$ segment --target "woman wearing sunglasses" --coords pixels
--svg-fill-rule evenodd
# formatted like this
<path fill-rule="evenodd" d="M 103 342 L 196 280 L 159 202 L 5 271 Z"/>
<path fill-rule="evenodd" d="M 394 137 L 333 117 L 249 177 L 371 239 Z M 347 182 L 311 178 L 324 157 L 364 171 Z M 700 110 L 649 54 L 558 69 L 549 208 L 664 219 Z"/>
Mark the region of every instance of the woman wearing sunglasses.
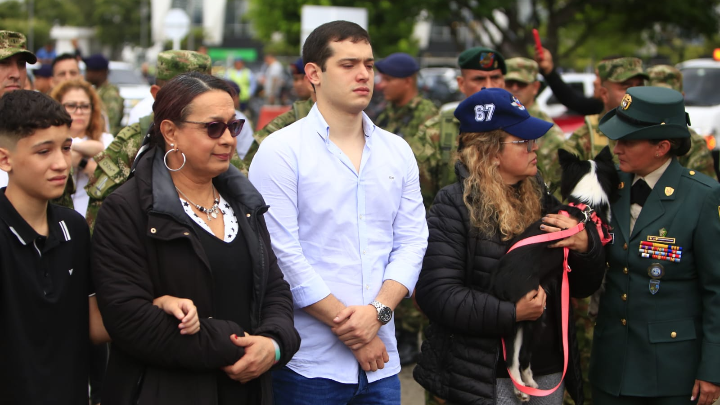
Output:
<path fill-rule="evenodd" d="M 231 91 L 222 79 L 199 73 L 190 73 L 173 78 L 157 94 L 154 106 L 154 131 L 151 148 L 139 158 L 133 176 L 106 199 L 97 217 L 93 238 L 92 262 L 99 304 L 106 327 L 113 341 L 103 396 L 103 404 L 151 403 L 156 404 L 272 404 L 270 368 L 284 365 L 299 347 L 299 337 L 293 325 L 291 292 L 277 265 L 263 216 L 268 207 L 246 177 L 228 163 L 244 121 L 236 120 Z M 191 300 L 197 308 L 201 326 L 197 334 L 178 334 L 179 321 L 152 304 L 160 296 L 175 296 Z"/>
<path fill-rule="evenodd" d="M 113 141 L 113 135 L 104 132 L 105 124 L 102 115 L 102 103 L 92 85 L 81 79 L 74 79 L 62 83 L 53 89 L 51 96 L 63 105 L 73 120 L 70 130 L 73 140 L 72 149 L 73 177 L 76 187 L 76 191 L 72 196 L 74 207 L 76 211 L 85 216 L 89 199 L 85 186 L 97 166 L 92 158 L 106 148 Z"/>
<path fill-rule="evenodd" d="M 430 320 L 420 360 L 414 372 L 415 379 L 431 393 L 431 404 L 522 404 L 514 392 L 500 348 L 500 338 L 512 332 L 515 322 L 535 320 L 544 315 L 545 329 L 533 342 L 532 372 L 541 389 L 549 389 L 561 382 L 563 367 L 560 291 L 544 291 L 541 286 L 516 302 L 502 301 L 490 293 L 490 278 L 508 247 L 506 243 L 544 215 L 543 230 L 554 231 L 576 225 L 576 219 L 546 213 L 559 203 L 547 191 L 537 172 L 536 140 L 549 130 L 552 124 L 530 116 L 525 107 L 505 89 L 490 88 L 479 91 L 460 103 L 454 114 L 460 121 L 460 148 L 456 170 L 459 181 L 439 191 L 428 214 L 429 243 L 415 292 L 417 303 Z M 590 229 L 559 241 L 550 247 L 570 246 L 571 290 L 572 295 L 590 295 L 600 286 L 604 269 L 603 250 L 596 230 Z M 582 381 L 575 347 L 571 354 L 564 385 L 577 403 L 582 403 Z M 529 404 L 562 405 L 564 390 L 562 386 L 548 397 L 531 397 Z"/>

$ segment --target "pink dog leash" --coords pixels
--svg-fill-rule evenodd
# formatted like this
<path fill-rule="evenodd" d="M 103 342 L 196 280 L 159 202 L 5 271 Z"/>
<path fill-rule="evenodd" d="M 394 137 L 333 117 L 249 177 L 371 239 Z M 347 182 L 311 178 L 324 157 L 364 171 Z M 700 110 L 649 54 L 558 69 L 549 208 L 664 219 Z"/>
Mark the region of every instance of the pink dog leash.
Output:
<path fill-rule="evenodd" d="M 556 391 L 562 383 L 566 374 L 568 361 L 568 329 L 570 296 L 569 289 L 568 274 L 571 270 L 568 263 L 569 248 L 564 247 L 563 274 L 561 289 L 561 307 L 562 333 L 564 360 L 563 373 L 562 377 L 558 385 L 551 389 L 545 390 L 526 386 L 514 379 L 508 369 L 508 374 L 518 390 L 526 394 L 534 396 L 547 396 Z M 510 248 L 508 252 L 520 247 L 538 243 L 553 241 L 562 239 L 580 232 L 585 229 L 585 224 L 581 222 L 569 229 L 558 232 L 541 234 L 519 241 Z M 505 340 L 501 338 L 503 350 L 503 358 L 507 361 Z M 566 211 L 560 211 L 559 214 L 569 216 Z"/>

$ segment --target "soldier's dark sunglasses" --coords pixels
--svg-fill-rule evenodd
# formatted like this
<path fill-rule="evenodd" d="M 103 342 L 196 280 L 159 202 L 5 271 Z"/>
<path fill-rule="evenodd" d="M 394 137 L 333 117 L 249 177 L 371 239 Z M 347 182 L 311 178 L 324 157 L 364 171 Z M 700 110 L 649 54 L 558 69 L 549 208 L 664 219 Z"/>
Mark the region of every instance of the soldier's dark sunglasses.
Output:
<path fill-rule="evenodd" d="M 244 118 L 226 123 L 217 121 L 209 122 L 181 121 L 183 122 L 203 125 L 207 131 L 207 135 L 211 138 L 216 139 L 220 138 L 228 128 L 232 137 L 236 137 L 240 134 L 245 122 Z"/>

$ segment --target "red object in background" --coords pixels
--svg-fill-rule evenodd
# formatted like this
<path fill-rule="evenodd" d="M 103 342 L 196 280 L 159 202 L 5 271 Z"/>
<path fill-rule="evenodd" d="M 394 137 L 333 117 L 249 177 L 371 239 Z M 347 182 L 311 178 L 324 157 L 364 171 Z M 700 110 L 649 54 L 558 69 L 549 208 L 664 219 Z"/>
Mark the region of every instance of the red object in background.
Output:
<path fill-rule="evenodd" d="M 535 44 L 537 54 L 539 59 L 543 59 L 543 50 L 538 30 L 537 29 L 533 29 L 532 31 L 533 33 Z"/>
<path fill-rule="evenodd" d="M 562 130 L 566 134 L 572 134 L 573 132 L 584 124 L 584 116 L 578 115 L 560 115 L 562 116 L 552 118 L 553 120 Z"/>
<path fill-rule="evenodd" d="M 290 110 L 291 106 L 276 106 L 265 106 L 261 107 L 258 119 L 256 125 L 256 131 L 261 129 L 271 121 L 278 116 Z"/>

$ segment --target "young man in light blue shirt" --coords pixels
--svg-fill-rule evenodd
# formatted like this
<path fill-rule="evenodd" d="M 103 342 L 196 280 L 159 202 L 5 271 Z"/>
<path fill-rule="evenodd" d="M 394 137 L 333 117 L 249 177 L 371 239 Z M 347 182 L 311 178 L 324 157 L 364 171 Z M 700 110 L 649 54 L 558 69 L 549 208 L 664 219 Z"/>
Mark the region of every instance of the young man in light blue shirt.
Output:
<path fill-rule="evenodd" d="M 363 112 L 371 99 L 374 79 L 372 50 L 367 32 L 355 23 L 336 21 L 319 26 L 306 40 L 303 50 L 306 74 L 316 92 L 317 102 L 307 117 L 271 135 L 263 142 L 250 167 L 250 178 L 270 206 L 267 217 L 273 248 L 293 294 L 295 309 L 295 325 L 302 338 L 301 348 L 288 365 L 273 373 L 276 404 L 400 404 L 399 365 L 392 312 L 401 300 L 411 295 L 420 271 L 427 244 L 428 232 L 419 184 L 417 164 L 411 149 L 403 139 L 376 127 Z"/>

